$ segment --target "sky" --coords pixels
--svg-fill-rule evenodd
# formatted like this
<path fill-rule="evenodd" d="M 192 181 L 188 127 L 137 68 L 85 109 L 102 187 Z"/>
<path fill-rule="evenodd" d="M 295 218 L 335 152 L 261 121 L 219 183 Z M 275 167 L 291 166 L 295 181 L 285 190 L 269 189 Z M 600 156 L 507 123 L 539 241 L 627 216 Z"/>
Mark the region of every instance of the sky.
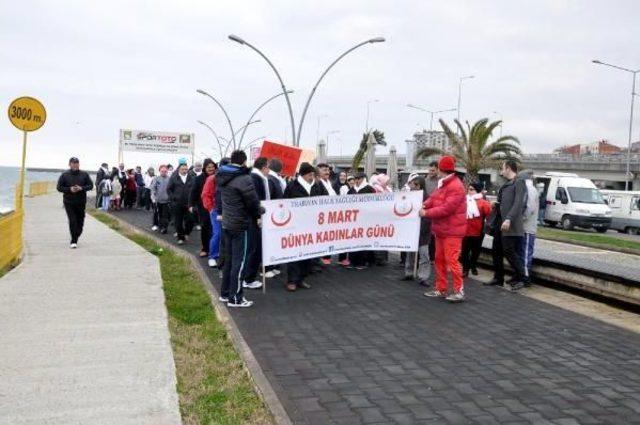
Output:
<path fill-rule="evenodd" d="M 526 153 L 546 153 L 561 145 L 605 139 L 626 147 L 632 74 L 591 63 L 592 58 L 640 70 L 640 1 L 476 1 L 378 0 L 271 1 L 21 1 L 0 0 L 0 109 L 5 110 L 14 98 L 27 95 L 40 99 L 47 109 L 47 123 L 28 137 L 27 166 L 64 168 L 70 156 L 79 156 L 84 168 L 96 169 L 103 160 L 112 165 L 117 159 L 118 135 L 121 128 L 195 133 L 197 156 L 218 156 L 211 133 L 195 121 L 207 121 L 219 135 L 230 136 L 224 116 L 213 102 L 195 92 L 200 88 L 210 92 L 225 106 L 237 130 L 259 104 L 280 91 L 280 85 L 265 61 L 253 51 L 226 38 L 235 33 L 261 49 L 274 62 L 291 94 L 297 124 L 308 94 L 324 69 L 342 52 L 371 37 L 385 36 L 386 43 L 367 44 L 346 56 L 329 72 L 316 91 L 305 121 L 301 139 L 302 147 L 314 149 L 318 138 L 329 136 L 329 155 L 354 153 L 365 129 L 368 100 L 370 105 L 369 126 L 384 131 L 389 145 L 404 153 L 406 140 L 416 131 L 429 126 L 428 114 L 407 107 L 408 102 L 432 110 L 456 108 L 460 76 L 475 75 L 463 83 L 460 117 L 471 122 L 484 117 L 504 120 L 503 132 L 519 138 Z M 282 96 L 259 112 L 260 122 L 249 127 L 246 137 L 290 142 L 289 114 Z M 21 135 L 3 114 L 0 120 L 0 165 L 19 165 L 21 156 Z M 125 154 L 126 164 L 154 165 L 166 161 L 160 154 Z M 640 110 L 635 118 L 634 140 L 640 140 Z M 440 115 L 451 124 L 457 113 Z"/>

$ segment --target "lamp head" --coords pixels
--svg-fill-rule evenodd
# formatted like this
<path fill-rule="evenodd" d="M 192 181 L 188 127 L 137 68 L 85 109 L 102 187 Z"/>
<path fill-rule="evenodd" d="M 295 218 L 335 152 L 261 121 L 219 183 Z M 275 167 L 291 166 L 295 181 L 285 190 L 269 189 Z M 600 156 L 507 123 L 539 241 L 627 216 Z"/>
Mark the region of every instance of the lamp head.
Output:
<path fill-rule="evenodd" d="M 602 64 L 603 63 L 599 60 L 595 59 L 591 61 L 593 62 L 592 63 L 598 64 Z"/>
<path fill-rule="evenodd" d="M 369 40 L 367 41 L 370 43 L 375 43 L 384 42 L 386 41 L 384 37 L 376 37 Z"/>
<path fill-rule="evenodd" d="M 201 89 L 197 89 L 196 92 L 200 94 L 206 95 L 206 92 L 205 91 Z"/>
<path fill-rule="evenodd" d="M 232 34 L 228 36 L 229 39 L 243 45 L 245 44 L 245 41 L 241 38 L 240 37 L 233 34 Z"/>

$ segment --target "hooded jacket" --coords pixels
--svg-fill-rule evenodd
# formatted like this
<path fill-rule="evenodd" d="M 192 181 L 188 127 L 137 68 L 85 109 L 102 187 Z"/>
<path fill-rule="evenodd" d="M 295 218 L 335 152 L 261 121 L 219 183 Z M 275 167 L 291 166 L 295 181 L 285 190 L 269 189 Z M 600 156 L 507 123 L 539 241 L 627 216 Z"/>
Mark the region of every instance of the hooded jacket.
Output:
<path fill-rule="evenodd" d="M 539 209 L 539 194 L 533 183 L 533 170 L 523 170 L 518 174 L 517 179 L 524 180 L 527 192 L 526 201 L 526 205 L 523 216 L 523 229 L 524 233 L 532 234 L 536 234 L 537 230 L 538 215 Z"/>
<path fill-rule="evenodd" d="M 222 227 L 227 230 L 243 231 L 248 229 L 251 221 L 260 218 L 262 210 L 257 194 L 250 175 L 250 169 L 246 167 L 231 164 L 222 166 L 218 171 L 216 175 L 216 183 L 221 193 Z"/>
<path fill-rule="evenodd" d="M 86 193 L 94 188 L 93 183 L 89 175 L 84 171 L 78 170 L 76 171 L 68 170 L 63 172 L 59 178 L 57 185 L 57 190 L 63 194 L 63 202 L 66 204 L 86 204 Z M 75 193 L 71 192 L 71 187 L 77 185 L 83 189 Z"/>
<path fill-rule="evenodd" d="M 439 183 L 440 187 L 430 195 L 424 203 L 424 207 L 426 210 L 426 216 L 432 220 L 431 231 L 437 237 L 464 237 L 466 232 L 467 226 L 466 210 L 467 206 L 465 189 L 459 178 L 454 174 L 450 174 Z"/>

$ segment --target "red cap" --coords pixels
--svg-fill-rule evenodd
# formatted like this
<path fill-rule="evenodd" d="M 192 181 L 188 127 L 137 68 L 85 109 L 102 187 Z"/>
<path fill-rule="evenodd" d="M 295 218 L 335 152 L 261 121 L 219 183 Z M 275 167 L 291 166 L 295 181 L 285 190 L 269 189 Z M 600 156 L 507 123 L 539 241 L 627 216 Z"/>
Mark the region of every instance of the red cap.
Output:
<path fill-rule="evenodd" d="M 451 172 L 455 171 L 455 158 L 447 155 L 448 156 L 444 156 L 439 160 L 438 165 L 439 170 L 446 172 Z"/>

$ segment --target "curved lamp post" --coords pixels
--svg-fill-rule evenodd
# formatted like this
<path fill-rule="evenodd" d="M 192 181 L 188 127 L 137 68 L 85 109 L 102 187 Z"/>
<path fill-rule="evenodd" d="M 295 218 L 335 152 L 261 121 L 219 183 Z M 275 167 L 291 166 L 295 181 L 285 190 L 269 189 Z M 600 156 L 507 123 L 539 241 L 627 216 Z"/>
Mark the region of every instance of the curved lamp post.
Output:
<path fill-rule="evenodd" d="M 227 120 L 232 138 L 234 146 L 234 148 L 236 144 L 235 139 L 235 135 L 231 121 L 227 112 L 220 102 L 218 100 L 208 93 L 201 89 L 198 89 L 197 92 L 198 93 L 208 97 L 214 101 L 220 108 L 224 114 Z"/>
<path fill-rule="evenodd" d="M 307 111 L 312 98 L 318 86 L 325 76 L 334 65 L 347 55 L 358 48 L 367 44 L 371 44 L 376 43 L 385 42 L 385 37 L 376 37 L 360 43 L 354 46 L 346 51 L 342 54 L 329 65 L 321 75 L 312 89 L 307 100 L 302 113 L 299 124 L 298 129 L 298 138 L 295 145 L 299 146 L 300 139 L 302 128 Z"/>
<path fill-rule="evenodd" d="M 406 107 L 416 109 L 427 113 L 430 114 L 430 131 L 434 130 L 433 129 L 433 123 L 434 115 L 445 112 L 449 112 L 456 111 L 456 109 L 454 108 L 444 110 L 432 111 L 426 109 L 422 107 L 411 104 L 407 104 Z"/>
<path fill-rule="evenodd" d="M 291 91 L 279 93 L 275 95 L 268 99 L 259 106 L 258 107 L 251 115 L 247 121 L 247 123 L 244 128 L 244 130 L 240 136 L 239 147 L 241 146 L 245 135 L 246 129 L 251 121 L 258 112 L 266 105 L 273 100 L 281 96 L 286 94 L 287 95 L 295 92 L 293 90 L 289 90 Z"/>
<path fill-rule="evenodd" d="M 222 153 L 222 146 L 220 142 L 220 140 L 217 134 L 213 128 L 211 126 L 200 120 L 197 120 L 198 123 L 204 126 L 210 130 L 210 131 L 214 136 L 218 145 L 219 151 L 222 158 L 223 151 Z"/>
<path fill-rule="evenodd" d="M 276 75 L 279 81 L 284 95 L 286 100 L 289 114 L 292 134 L 292 142 L 295 146 L 296 142 L 295 126 L 291 102 L 286 87 L 279 73 L 271 61 L 256 47 L 237 36 L 232 34 L 228 36 L 229 39 L 238 43 L 242 45 L 245 45 L 253 50 L 261 56 L 269 65 L 272 69 Z"/>

